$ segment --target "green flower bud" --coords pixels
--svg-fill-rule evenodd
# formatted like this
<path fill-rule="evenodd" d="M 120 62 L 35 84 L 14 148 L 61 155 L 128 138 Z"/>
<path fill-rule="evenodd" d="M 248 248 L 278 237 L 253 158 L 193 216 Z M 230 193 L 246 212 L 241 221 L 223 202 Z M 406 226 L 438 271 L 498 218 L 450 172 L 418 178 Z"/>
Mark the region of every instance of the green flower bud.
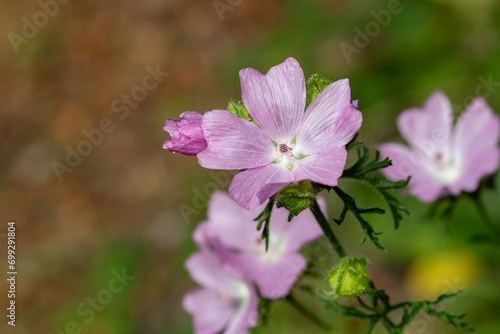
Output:
<path fill-rule="evenodd" d="M 351 297 L 359 295 L 368 291 L 370 282 L 368 272 L 366 267 L 367 261 L 365 257 L 357 257 L 350 259 L 344 258 L 333 270 L 329 272 L 326 280 L 330 285 L 336 294 L 340 296 L 347 296 Z"/>
<path fill-rule="evenodd" d="M 276 204 L 278 208 L 282 207 L 287 209 L 290 213 L 288 219 L 290 222 L 293 217 L 298 215 L 301 212 L 309 207 L 315 199 L 314 189 L 310 181 L 304 180 L 296 184 L 292 183 L 283 188 L 277 193 Z"/>

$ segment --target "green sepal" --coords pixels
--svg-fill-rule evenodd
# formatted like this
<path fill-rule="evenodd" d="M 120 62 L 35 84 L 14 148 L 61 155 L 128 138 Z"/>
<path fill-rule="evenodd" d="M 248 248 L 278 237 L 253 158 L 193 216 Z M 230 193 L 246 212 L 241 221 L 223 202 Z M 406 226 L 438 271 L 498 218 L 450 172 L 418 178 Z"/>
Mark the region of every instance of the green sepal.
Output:
<path fill-rule="evenodd" d="M 281 189 L 277 194 L 276 200 L 276 204 L 278 208 L 284 208 L 289 211 L 289 215 L 288 220 L 291 221 L 291 219 L 299 214 L 310 206 L 315 199 L 315 194 L 314 189 L 310 181 L 304 180 L 296 184 L 292 183 Z"/>

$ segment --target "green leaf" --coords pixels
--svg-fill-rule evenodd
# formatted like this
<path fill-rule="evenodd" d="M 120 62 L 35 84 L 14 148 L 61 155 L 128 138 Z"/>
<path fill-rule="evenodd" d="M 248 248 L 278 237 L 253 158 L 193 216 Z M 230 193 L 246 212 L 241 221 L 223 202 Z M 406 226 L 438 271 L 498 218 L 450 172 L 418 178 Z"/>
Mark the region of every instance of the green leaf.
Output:
<path fill-rule="evenodd" d="M 262 230 L 262 239 L 265 240 L 266 250 L 267 251 L 268 250 L 269 242 L 269 231 L 270 219 L 273 207 L 274 207 L 275 199 L 276 195 L 273 195 L 264 209 L 264 210 L 253 220 L 258 222 L 257 229 L 259 232 L 261 229 L 263 224 L 265 225 L 264 226 Z"/>
<path fill-rule="evenodd" d="M 246 120 L 251 121 L 255 123 L 251 117 L 250 118 L 249 113 L 248 111 L 244 105 L 243 102 L 236 100 L 231 100 L 228 105 L 227 110 L 236 116 Z"/>
<path fill-rule="evenodd" d="M 345 177 L 360 177 L 366 174 L 392 165 L 392 162 L 387 158 L 379 162 L 379 153 L 380 152 L 376 151 L 376 155 L 374 160 L 367 162 L 369 158 L 369 149 L 363 145 L 357 146 L 358 161 L 354 165 L 349 168 L 344 170 L 342 176 Z"/>
<path fill-rule="evenodd" d="M 375 159 L 369 161 L 369 149 L 363 145 L 357 147 L 357 152 L 359 160 L 352 166 L 349 168 L 344 170 L 342 176 L 356 179 L 367 183 L 380 193 L 390 209 L 394 222 L 395 228 L 398 228 L 401 220 L 402 220 L 402 212 L 409 214 L 409 211 L 402 201 L 392 195 L 389 191 L 392 189 L 400 189 L 406 187 L 410 180 L 410 176 L 405 180 L 393 181 L 380 177 L 368 177 L 367 174 L 387 167 L 392 165 L 392 162 L 387 158 L 381 161 L 379 161 L 380 156 L 378 151 L 376 152 Z"/>
<path fill-rule="evenodd" d="M 320 92 L 330 84 L 332 83 L 331 81 L 323 77 L 318 74 L 312 74 L 306 83 L 306 108 L 317 96 Z"/>
<path fill-rule="evenodd" d="M 347 211 L 351 211 L 363 229 L 364 235 L 362 242 L 366 242 L 365 241 L 368 236 L 372 242 L 376 247 L 380 249 L 384 249 L 376 235 L 381 234 L 376 232 L 375 232 L 371 224 L 364 219 L 360 214 L 367 213 L 383 213 L 383 210 L 374 208 L 366 209 L 359 208 L 356 204 L 355 200 L 350 196 L 344 192 L 338 187 L 333 187 L 333 189 L 337 194 L 344 202 L 344 208 L 339 219 L 334 219 L 335 222 L 340 225 L 344 221 Z"/>

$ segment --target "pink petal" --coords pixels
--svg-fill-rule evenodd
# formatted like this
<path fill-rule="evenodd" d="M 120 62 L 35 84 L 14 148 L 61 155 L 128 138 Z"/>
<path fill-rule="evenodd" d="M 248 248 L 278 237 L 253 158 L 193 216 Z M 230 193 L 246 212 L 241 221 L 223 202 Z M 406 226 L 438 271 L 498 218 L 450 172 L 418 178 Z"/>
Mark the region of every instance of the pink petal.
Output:
<path fill-rule="evenodd" d="M 258 299 L 257 294 L 254 287 L 249 284 L 248 286 L 250 290 L 250 297 L 246 305 L 241 306 L 237 313 L 230 319 L 226 329 L 225 328 L 224 334 L 244 334 L 249 333 L 248 329 L 256 326 L 258 322 L 259 315 L 258 304 Z"/>
<path fill-rule="evenodd" d="M 239 173 L 234 177 L 229 189 L 230 196 L 240 205 L 249 210 L 255 209 L 255 208 L 263 203 L 275 193 L 283 187 L 293 181 L 293 176 L 290 172 L 275 164 L 269 164 L 269 165 L 251 169 Z"/>
<path fill-rule="evenodd" d="M 208 146 L 205 150 L 198 154 L 198 161 L 202 167 L 213 169 L 238 169 L 253 168 L 265 165 L 273 161 L 274 147 L 271 140 L 265 136 L 261 129 L 251 122 L 240 118 L 227 111 L 220 110 L 206 112 L 203 118 L 203 130 Z"/>
<path fill-rule="evenodd" d="M 271 235 L 276 234 L 282 235 L 286 241 L 286 251 L 290 253 L 298 251 L 302 246 L 322 236 L 323 233 L 313 214 L 309 209 L 305 210 L 288 222 L 288 211 L 283 208 L 275 208 L 272 213 L 271 218 L 270 233 Z M 325 216 L 328 216 L 326 205 L 326 201 L 321 197 L 317 197 L 318 204 Z"/>
<path fill-rule="evenodd" d="M 450 135 L 453 124 L 453 113 L 451 104 L 447 97 L 441 92 L 437 91 L 431 95 L 425 103 L 422 110 L 415 108 L 407 109 L 398 117 L 397 122 L 399 132 L 410 145 L 421 150 L 429 156 L 432 156 L 441 151 L 447 151 L 450 139 Z"/>
<path fill-rule="evenodd" d="M 215 289 L 219 289 L 231 285 L 235 278 L 234 275 L 229 274 L 215 254 L 207 251 L 203 251 L 194 254 L 189 257 L 185 263 L 186 268 L 193 280 L 205 287 Z"/>
<path fill-rule="evenodd" d="M 350 104 L 350 89 L 348 79 L 342 79 L 335 82 L 326 87 L 312 102 L 308 107 L 306 111 L 304 120 L 299 130 L 297 137 L 297 141 L 307 153 L 317 153 L 325 147 L 336 146 L 343 146 L 349 142 L 359 130 L 362 122 L 362 116 L 360 112 Z"/>
<path fill-rule="evenodd" d="M 249 255 L 240 255 L 239 258 L 240 262 L 245 263 L 247 277 L 256 282 L 260 293 L 263 297 L 273 299 L 283 298 L 287 295 L 297 279 L 300 273 L 305 268 L 306 263 L 303 257 L 297 253 L 287 253 L 280 259 L 275 262 L 269 264 L 261 261 L 259 259 Z"/>
<path fill-rule="evenodd" d="M 478 188 L 480 180 L 485 176 L 492 174 L 497 170 L 500 160 L 500 150 L 498 146 L 491 146 L 480 149 L 469 155 L 466 164 L 466 166 L 460 179 L 455 183 L 449 186 L 450 192 L 454 195 L 459 195 L 462 191 L 473 192 Z"/>
<path fill-rule="evenodd" d="M 215 191 L 212 196 L 209 205 L 209 230 L 227 247 L 241 251 L 249 251 L 253 249 L 255 238 L 260 236 L 260 232 L 256 231 L 256 222 L 253 221 L 264 208 L 264 205 L 254 210 L 249 211 L 242 207 L 231 198 L 227 193 L 220 191 Z"/>
<path fill-rule="evenodd" d="M 382 169 L 382 173 L 391 180 L 396 181 L 404 179 L 411 175 L 411 179 L 409 185 L 409 192 L 424 202 L 430 202 L 442 196 L 445 186 L 434 181 L 434 177 L 427 168 L 428 162 L 428 157 L 422 152 L 415 150 L 410 150 L 404 145 L 397 143 L 387 143 L 379 146 L 381 158 L 389 157 L 392 162 L 392 166 Z"/>
<path fill-rule="evenodd" d="M 271 138 L 276 141 L 283 139 L 287 139 L 292 140 L 299 125 L 302 119 L 305 107 L 306 95 L 304 74 L 300 66 L 296 60 L 292 58 L 288 58 L 285 62 L 271 68 L 265 76 L 255 69 L 249 68 L 242 69 L 239 73 L 240 77 L 243 101 L 251 116 L 267 134 Z"/>
<path fill-rule="evenodd" d="M 326 185 L 333 186 L 337 185 L 338 178 L 342 175 L 346 160 L 347 154 L 345 147 L 337 147 L 329 147 L 319 153 L 308 156 L 300 160 L 295 165 L 293 171 L 294 177 L 295 175 L 294 182 L 302 180 L 309 180 Z"/>
<path fill-rule="evenodd" d="M 459 118 L 455 127 L 454 138 L 454 144 L 456 152 L 463 159 L 472 162 L 471 157 L 475 155 L 477 151 L 487 148 L 496 147 L 498 144 L 500 133 L 499 115 L 495 115 L 484 99 L 480 98 L 475 98 Z M 477 161 L 474 163 L 482 163 Z"/>
<path fill-rule="evenodd" d="M 230 307 L 224 306 L 220 301 L 217 290 L 199 289 L 185 295 L 183 302 L 184 309 L 193 315 L 195 333 L 200 334 L 211 334 L 220 332 L 225 327 L 235 310 Z"/>
<path fill-rule="evenodd" d="M 392 161 L 392 165 L 381 170 L 384 175 L 391 180 L 394 181 L 405 179 L 409 176 L 414 174 L 419 166 L 414 166 L 414 163 L 417 161 L 416 158 L 411 158 L 412 151 L 406 146 L 402 144 L 398 143 L 386 143 L 379 145 L 378 149 L 380 153 L 380 158 L 384 160 L 387 156 Z M 423 159 L 422 162 L 423 165 Z"/>

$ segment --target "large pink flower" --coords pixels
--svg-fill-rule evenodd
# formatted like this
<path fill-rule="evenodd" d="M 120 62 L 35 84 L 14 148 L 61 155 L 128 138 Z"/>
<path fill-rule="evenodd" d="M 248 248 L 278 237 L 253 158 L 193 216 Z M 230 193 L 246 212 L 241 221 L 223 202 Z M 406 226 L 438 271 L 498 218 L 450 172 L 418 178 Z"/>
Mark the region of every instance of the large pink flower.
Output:
<path fill-rule="evenodd" d="M 331 186 L 337 185 L 337 179 L 341 176 L 346 160 L 345 146 L 359 130 L 362 120 L 361 113 L 351 105 L 349 84 L 347 79 L 340 80 L 329 85 L 317 96 L 304 112 L 306 100 L 306 89 L 303 71 L 295 59 L 289 57 L 285 62 L 274 67 L 265 75 L 252 68 L 241 69 L 240 74 L 243 103 L 258 126 L 251 122 L 238 117 L 225 110 L 215 110 L 205 113 L 202 125 L 205 138 L 208 144 L 207 148 L 198 155 L 198 161 L 204 168 L 234 170 L 246 169 L 234 177 L 229 192 L 232 198 L 242 206 L 248 209 L 253 209 L 262 203 L 285 185 L 302 180 L 309 180 Z"/>
<path fill-rule="evenodd" d="M 463 191 L 471 192 L 477 189 L 481 178 L 494 172 L 499 166 L 499 117 L 493 112 L 484 99 L 480 98 L 474 99 L 459 118 L 455 126 L 453 126 L 453 111 L 449 100 L 443 93 L 438 91 L 431 95 L 424 105 L 423 109 L 412 108 L 404 111 L 397 119 L 397 124 L 401 135 L 408 142 L 409 146 L 396 143 L 388 143 L 380 145 L 380 150 L 383 156 L 388 156 L 394 164 L 382 171 L 391 180 L 403 179 L 411 175 L 410 192 L 424 202 L 429 202 L 447 194 L 458 195 Z"/>
<path fill-rule="evenodd" d="M 201 248 L 209 249 L 215 246 L 222 255 L 224 263 L 244 274 L 246 279 L 256 282 L 262 296 L 272 299 L 281 298 L 286 296 L 296 281 L 300 273 L 306 266 L 305 260 L 298 251 L 305 244 L 319 237 L 323 234 L 309 209 L 304 211 L 288 223 L 288 211 L 282 208 L 274 208 L 271 215 L 269 238 L 269 247 L 266 253 L 265 244 L 261 237 L 261 232 L 256 230 L 256 222 L 252 220 L 261 212 L 265 205 L 249 211 L 244 209 L 235 202 L 224 192 L 218 191 L 213 194 L 209 204 L 208 215 L 208 221 L 200 224 L 194 234 L 194 238 Z M 326 204 L 322 198 L 317 198 L 322 210 L 326 215 Z"/>
<path fill-rule="evenodd" d="M 204 287 L 188 293 L 183 300 L 183 305 L 186 310 L 193 315 L 195 334 L 214 334 L 223 332 L 225 334 L 240 334 L 249 333 L 248 328 L 255 327 L 258 321 L 258 304 L 257 297 L 254 287 L 244 279 L 239 272 L 227 268 L 216 253 L 204 248 L 203 250 L 190 256 L 185 265 L 192 278 Z"/>

